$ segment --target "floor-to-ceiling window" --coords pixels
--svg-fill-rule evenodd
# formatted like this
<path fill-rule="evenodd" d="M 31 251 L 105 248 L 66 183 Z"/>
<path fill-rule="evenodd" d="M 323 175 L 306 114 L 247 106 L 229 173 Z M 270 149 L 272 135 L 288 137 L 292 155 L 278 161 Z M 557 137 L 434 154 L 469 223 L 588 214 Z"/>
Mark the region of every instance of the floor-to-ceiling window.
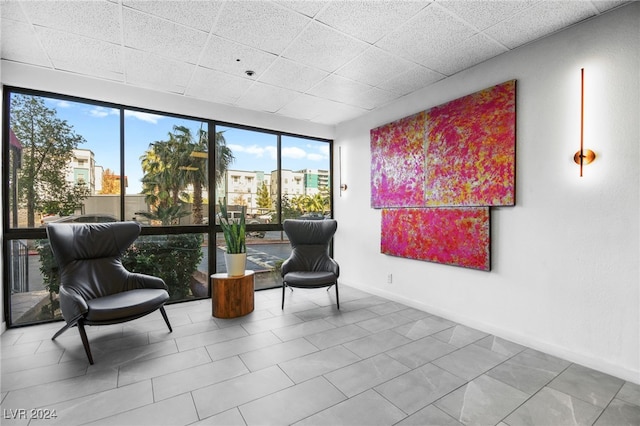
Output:
<path fill-rule="evenodd" d="M 226 203 L 228 214 L 236 214 L 245 209 L 248 234 L 247 243 L 248 268 L 256 271 L 256 288 L 266 288 L 281 285 L 279 267 L 290 253 L 290 246 L 282 230 L 282 221 L 288 218 L 321 218 L 331 215 L 330 177 L 330 161 L 331 145 L 326 141 L 219 123 L 215 128 L 216 137 L 223 140 L 216 170 L 216 207 L 221 202 Z M 221 255 L 224 248 L 222 236 L 217 234 L 217 246 Z M 225 267 L 220 254 L 218 269 L 223 272 Z"/>
<path fill-rule="evenodd" d="M 130 269 L 162 277 L 168 283 L 172 302 L 209 296 L 209 274 L 225 271 L 217 225 L 220 202 L 225 202 L 231 215 L 237 214 L 244 205 L 247 216 L 249 268 L 256 271 L 258 289 L 278 285 L 278 267 L 290 251 L 282 230 L 282 220 L 295 217 L 323 217 L 331 214 L 331 141 L 170 114 L 15 88 L 5 88 L 3 143 L 4 177 L 3 221 L 4 233 L 3 260 L 6 264 L 3 285 L 8 325 L 19 325 L 61 318 L 57 301 L 58 281 L 55 264 L 46 240 L 46 224 L 50 222 L 87 223 L 132 220 L 142 223 L 142 233 L 131 250 L 124 254 L 123 261 Z"/>

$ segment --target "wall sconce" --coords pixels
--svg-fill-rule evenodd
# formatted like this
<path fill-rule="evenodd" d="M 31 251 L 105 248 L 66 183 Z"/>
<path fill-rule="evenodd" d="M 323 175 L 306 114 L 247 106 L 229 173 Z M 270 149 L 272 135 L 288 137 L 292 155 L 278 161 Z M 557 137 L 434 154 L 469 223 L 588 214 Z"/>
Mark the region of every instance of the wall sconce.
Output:
<path fill-rule="evenodd" d="M 342 193 L 347 190 L 348 187 L 346 183 L 343 182 L 343 178 L 342 157 L 342 148 L 340 145 L 338 154 L 339 158 L 339 170 L 340 178 L 339 184 L 340 192 L 340 196 L 342 196 Z"/>
<path fill-rule="evenodd" d="M 581 69 L 581 107 L 580 130 L 580 150 L 574 154 L 574 160 L 580 167 L 580 177 L 584 176 L 583 175 L 583 165 L 591 163 L 596 158 L 596 154 L 592 150 L 588 149 L 584 149 L 584 68 Z"/>

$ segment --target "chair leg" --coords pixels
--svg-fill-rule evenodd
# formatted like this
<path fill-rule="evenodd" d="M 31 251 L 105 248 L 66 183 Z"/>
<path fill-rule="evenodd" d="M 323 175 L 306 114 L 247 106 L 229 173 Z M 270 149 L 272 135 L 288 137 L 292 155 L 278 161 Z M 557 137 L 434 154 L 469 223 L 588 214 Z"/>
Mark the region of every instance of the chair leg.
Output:
<path fill-rule="evenodd" d="M 339 302 L 339 297 L 338 286 L 337 281 L 335 285 L 336 295 L 337 307 L 338 311 L 340 309 Z"/>
<path fill-rule="evenodd" d="M 159 308 L 165 322 L 168 327 L 170 332 L 172 332 L 172 327 L 169 321 L 168 317 L 164 308 L 164 306 L 163 306 Z"/>
<path fill-rule="evenodd" d="M 282 290 L 282 305 L 281 309 L 283 310 L 284 308 L 285 292 L 285 288 L 286 286 L 284 282 L 283 281 Z"/>
<path fill-rule="evenodd" d="M 72 323 L 68 323 L 55 333 L 51 340 L 54 340 L 60 335 L 73 326 L 77 324 L 77 322 L 70 322 Z"/>
<path fill-rule="evenodd" d="M 77 323 L 78 328 L 80 335 L 86 354 L 91 365 L 95 364 L 94 363 L 90 349 L 88 340 L 84 326 L 84 322 L 81 318 Z"/>

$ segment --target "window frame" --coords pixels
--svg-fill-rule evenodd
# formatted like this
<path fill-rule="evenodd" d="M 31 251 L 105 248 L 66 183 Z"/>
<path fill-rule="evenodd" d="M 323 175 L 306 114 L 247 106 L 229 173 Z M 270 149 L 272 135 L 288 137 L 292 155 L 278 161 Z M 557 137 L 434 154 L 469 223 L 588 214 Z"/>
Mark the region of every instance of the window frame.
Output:
<path fill-rule="evenodd" d="M 329 192 L 330 214 L 333 218 L 334 208 L 333 179 L 333 140 L 329 139 L 252 126 L 207 118 L 167 112 L 81 97 L 21 87 L 3 85 L 2 112 L 3 121 L 2 130 L 2 159 L 4 166 L 2 172 L 2 227 L 3 231 L 2 252 L 2 260 L 5 266 L 2 276 L 3 308 L 4 318 L 8 327 L 17 327 L 35 324 L 41 322 L 33 322 L 22 324 L 12 324 L 11 309 L 10 245 L 15 240 L 47 239 L 46 230 L 42 227 L 27 228 L 10 226 L 10 193 L 8 185 L 10 180 L 8 163 L 10 155 L 9 137 L 11 96 L 15 94 L 40 97 L 115 109 L 119 111 L 119 134 L 120 166 L 121 174 L 125 175 L 125 111 L 132 111 L 206 123 L 209 135 L 215 135 L 217 127 L 229 127 L 238 129 L 272 134 L 277 137 L 277 170 L 281 171 L 281 141 L 283 136 L 305 139 L 329 144 Z M 210 241 L 215 241 L 216 234 L 222 232 L 221 227 L 211 220 L 208 224 L 159 226 L 144 226 L 140 235 L 207 234 Z M 272 223 L 247 225 L 247 231 L 283 231 L 282 221 L 282 195 L 281 172 L 279 172 L 277 185 L 278 189 L 277 207 L 278 216 Z M 208 212 L 210 218 L 215 217 L 215 203 L 210 202 L 215 196 L 215 149 L 208 149 L 208 156 L 209 167 L 208 184 L 209 197 Z M 125 201 L 126 191 L 124 179 L 120 179 L 119 210 L 119 221 L 125 220 Z M 216 273 L 216 254 L 215 244 L 208 244 L 208 270 L 210 274 Z M 181 303 L 192 299 L 170 301 L 170 303 Z M 209 287 L 208 298 L 211 293 Z M 55 320 L 40 321 L 50 322 Z"/>

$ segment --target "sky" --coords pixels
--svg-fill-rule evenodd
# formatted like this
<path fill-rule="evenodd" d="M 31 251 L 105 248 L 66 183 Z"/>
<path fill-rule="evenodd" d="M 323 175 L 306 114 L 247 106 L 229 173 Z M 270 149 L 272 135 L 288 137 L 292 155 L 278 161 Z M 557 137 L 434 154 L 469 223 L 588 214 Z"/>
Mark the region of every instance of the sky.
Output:
<path fill-rule="evenodd" d="M 59 118 L 68 122 L 76 133 L 83 136 L 87 142 L 77 148 L 93 150 L 96 165 L 119 173 L 119 110 L 106 107 L 55 99 L 46 99 L 45 103 L 47 107 L 55 109 Z M 128 180 L 127 194 L 140 193 L 143 173 L 140 164 L 140 158 L 153 141 L 166 140 L 175 125 L 188 127 L 195 136 L 203 122 L 135 111 L 125 110 L 125 174 Z M 277 168 L 277 140 L 276 135 L 234 128 L 218 127 L 217 131 L 223 130 L 225 139 L 236 160 L 228 167 L 233 170 L 262 171 L 269 173 Z M 329 169 L 329 143 L 287 136 L 282 136 L 282 169 L 298 170 L 303 169 Z"/>

